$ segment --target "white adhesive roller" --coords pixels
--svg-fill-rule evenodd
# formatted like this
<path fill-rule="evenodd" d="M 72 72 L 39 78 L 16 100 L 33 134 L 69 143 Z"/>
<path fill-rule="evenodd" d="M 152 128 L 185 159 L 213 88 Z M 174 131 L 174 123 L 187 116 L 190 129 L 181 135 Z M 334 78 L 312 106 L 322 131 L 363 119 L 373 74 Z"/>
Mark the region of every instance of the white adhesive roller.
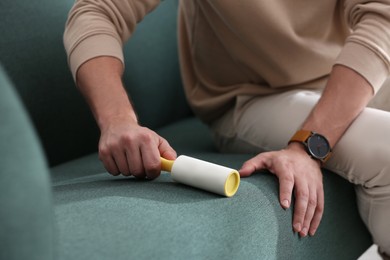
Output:
<path fill-rule="evenodd" d="M 172 161 L 161 158 L 161 162 L 162 170 L 169 172 L 171 172 L 172 179 L 180 183 L 202 189 L 228 197 L 232 197 L 238 189 L 240 182 L 240 175 L 236 170 L 226 167 L 187 156 L 181 155 L 176 160 Z"/>

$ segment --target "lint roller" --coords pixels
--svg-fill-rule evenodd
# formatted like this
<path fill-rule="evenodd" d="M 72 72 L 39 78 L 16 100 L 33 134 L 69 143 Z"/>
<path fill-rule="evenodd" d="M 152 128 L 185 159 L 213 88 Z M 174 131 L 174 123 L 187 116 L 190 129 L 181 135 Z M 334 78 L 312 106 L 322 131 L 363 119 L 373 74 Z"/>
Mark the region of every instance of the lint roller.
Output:
<path fill-rule="evenodd" d="M 161 158 L 161 167 L 163 171 L 170 172 L 172 179 L 180 183 L 184 184 L 228 197 L 232 197 L 238 189 L 240 182 L 240 176 L 238 171 L 227 167 L 201 160 L 187 156 L 181 155 L 175 161 Z"/>

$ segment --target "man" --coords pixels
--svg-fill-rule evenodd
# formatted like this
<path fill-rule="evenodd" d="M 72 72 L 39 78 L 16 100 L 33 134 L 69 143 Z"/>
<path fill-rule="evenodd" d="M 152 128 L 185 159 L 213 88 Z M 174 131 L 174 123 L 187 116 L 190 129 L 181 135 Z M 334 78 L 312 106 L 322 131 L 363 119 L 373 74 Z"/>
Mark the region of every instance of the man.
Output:
<path fill-rule="evenodd" d="M 384 111 L 390 86 L 386 86 L 377 94 L 389 75 L 390 63 L 390 0 L 369 1 L 351 0 L 301 1 L 217 0 L 186 1 L 182 0 L 179 9 L 179 45 L 181 69 L 187 98 L 196 115 L 209 125 L 214 134 L 216 143 L 221 151 L 254 152 L 259 154 L 245 163 L 240 170 L 241 176 L 248 176 L 258 169 L 268 169 L 278 177 L 280 184 L 280 203 L 283 208 L 289 208 L 293 191 L 296 199 L 292 228 L 302 236 L 314 235 L 322 218 L 324 201 L 321 165 L 356 184 L 360 212 L 382 254 L 390 255 L 390 226 L 387 221 L 390 217 L 390 164 L 388 160 L 390 153 L 390 113 Z M 158 5 L 159 0 L 102 0 L 97 2 L 78 0 L 70 12 L 64 39 L 72 72 L 76 82 L 89 104 L 101 131 L 98 155 L 109 173 L 154 178 L 160 173 L 160 156 L 170 159 L 177 157 L 174 149 L 161 137 L 151 130 L 140 126 L 122 84 L 123 64 L 122 46 L 132 34 L 137 23 Z M 377 109 L 366 108 L 376 93 L 372 103 Z"/>

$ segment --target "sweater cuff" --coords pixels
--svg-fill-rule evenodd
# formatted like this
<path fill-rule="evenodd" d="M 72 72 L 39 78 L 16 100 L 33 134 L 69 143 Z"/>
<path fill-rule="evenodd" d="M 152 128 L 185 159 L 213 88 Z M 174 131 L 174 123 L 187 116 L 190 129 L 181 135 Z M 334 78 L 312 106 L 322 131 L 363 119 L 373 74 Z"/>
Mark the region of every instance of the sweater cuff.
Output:
<path fill-rule="evenodd" d="M 93 58 L 101 56 L 109 56 L 117 58 L 124 64 L 124 59 L 123 55 L 122 44 L 112 36 L 104 34 L 96 34 L 98 35 L 93 35 L 85 39 L 78 44 L 69 55 L 69 60 L 68 60 L 73 77 L 73 78 L 77 84 L 77 72 L 80 66 L 87 61 Z"/>
<path fill-rule="evenodd" d="M 352 69 L 358 73 L 368 81 L 372 87 L 375 95 L 381 87 L 388 76 L 389 72 L 387 67 L 384 61 L 374 52 L 365 46 L 355 42 L 350 41 L 345 44 L 343 49 L 340 54 L 336 60 L 336 64 L 340 64 Z"/>

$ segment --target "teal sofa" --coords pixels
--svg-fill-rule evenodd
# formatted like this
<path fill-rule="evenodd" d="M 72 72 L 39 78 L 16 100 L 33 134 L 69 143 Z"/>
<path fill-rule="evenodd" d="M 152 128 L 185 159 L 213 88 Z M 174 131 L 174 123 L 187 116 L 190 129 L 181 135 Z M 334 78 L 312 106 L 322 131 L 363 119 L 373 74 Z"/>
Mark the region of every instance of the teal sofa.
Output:
<path fill-rule="evenodd" d="M 292 210 L 283 210 L 278 203 L 278 182 L 275 176 L 265 171 L 256 173 L 252 177 L 241 180 L 240 188 L 234 197 L 227 198 L 173 182 L 166 172 L 154 181 L 137 180 L 131 177 L 114 177 L 106 173 L 96 153 L 99 132 L 88 108 L 72 81 L 62 42 L 62 35 L 67 15 L 73 0 L 39 0 L 35 1 L 1 0 L 0 8 L 0 126 L 0 259 L 177 259 L 357 259 L 372 243 L 370 235 L 359 217 L 353 186 L 335 174 L 324 170 L 325 211 L 321 225 L 314 237 L 301 238 L 292 231 Z M 140 23 L 133 38 L 126 46 L 126 70 L 124 81 L 136 108 L 142 124 L 151 128 L 167 139 L 177 152 L 238 169 L 252 154 L 220 154 L 215 148 L 208 128 L 193 116 L 186 102 L 182 89 L 177 57 L 176 24 L 177 0 L 166 0 Z"/>

